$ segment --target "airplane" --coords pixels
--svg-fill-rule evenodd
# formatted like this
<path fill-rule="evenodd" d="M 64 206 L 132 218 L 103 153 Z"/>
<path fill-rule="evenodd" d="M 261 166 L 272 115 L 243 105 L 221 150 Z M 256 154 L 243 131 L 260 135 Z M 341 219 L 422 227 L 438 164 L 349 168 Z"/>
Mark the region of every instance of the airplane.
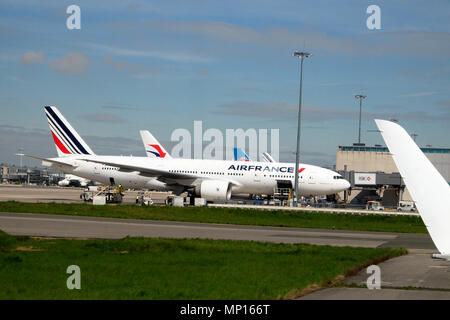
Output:
<path fill-rule="evenodd" d="M 125 188 L 149 188 L 156 186 L 164 190 L 172 190 L 176 195 L 186 191 L 203 198 L 207 201 L 230 200 L 232 195 L 246 194 L 263 195 L 273 195 L 276 189 L 280 184 L 292 186 L 294 182 L 294 163 L 277 163 L 253 162 L 245 164 L 237 161 L 193 159 L 178 159 L 162 157 L 156 157 L 152 159 L 145 157 L 121 156 L 101 156 L 94 153 L 63 116 L 55 106 L 45 106 L 45 111 L 58 154 L 58 158 L 45 158 L 27 155 L 22 156 L 42 161 L 43 166 L 50 166 L 65 172 L 107 184 L 120 184 Z M 335 194 L 349 188 L 350 184 L 339 173 L 313 165 L 300 164 L 299 177 L 299 195 L 310 196 Z"/>
<path fill-rule="evenodd" d="M 162 144 L 160 144 L 158 140 L 147 130 L 140 130 L 141 138 L 148 158 L 171 158 L 170 154 L 165 150 Z M 233 148 L 234 160 L 237 161 L 251 161 L 247 154 L 240 148 Z M 253 195 L 247 194 L 241 194 L 238 196 L 234 194 L 233 198 L 246 199 L 251 199 Z"/>
<path fill-rule="evenodd" d="M 432 239 L 440 254 L 432 254 L 432 258 L 450 261 L 450 187 L 447 182 L 424 154 L 406 131 L 399 125 L 390 121 L 376 119 L 376 124 L 413 199 Z"/>
<path fill-rule="evenodd" d="M 66 174 L 64 179 L 59 181 L 57 185 L 65 187 L 70 186 L 79 186 L 84 187 L 88 185 L 89 182 L 90 181 L 84 178 L 69 174 Z"/>

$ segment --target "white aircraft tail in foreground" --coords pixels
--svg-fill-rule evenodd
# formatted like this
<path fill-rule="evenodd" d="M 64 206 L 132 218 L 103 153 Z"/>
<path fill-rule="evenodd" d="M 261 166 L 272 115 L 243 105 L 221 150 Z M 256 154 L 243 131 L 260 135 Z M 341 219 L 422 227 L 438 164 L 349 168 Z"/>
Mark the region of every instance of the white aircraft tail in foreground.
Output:
<path fill-rule="evenodd" d="M 402 177 L 417 207 L 431 237 L 440 254 L 433 254 L 432 257 L 438 259 L 444 259 L 450 261 L 450 186 L 445 180 L 404 129 L 399 124 L 384 120 L 375 120 L 385 142 Z"/>

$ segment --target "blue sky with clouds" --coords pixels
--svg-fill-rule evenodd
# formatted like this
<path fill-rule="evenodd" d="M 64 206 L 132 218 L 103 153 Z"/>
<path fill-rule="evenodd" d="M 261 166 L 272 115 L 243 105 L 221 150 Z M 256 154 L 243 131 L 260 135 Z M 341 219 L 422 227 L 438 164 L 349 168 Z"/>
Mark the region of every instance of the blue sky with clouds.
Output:
<path fill-rule="evenodd" d="M 273 128 L 280 129 L 280 159 L 294 161 L 299 78 L 299 62 L 291 56 L 295 49 L 306 49 L 315 55 L 305 62 L 302 134 L 302 161 L 321 165 L 334 165 L 337 145 L 348 145 L 357 141 L 359 106 L 353 95 L 362 92 L 368 96 L 364 102 L 362 140 L 368 144 L 383 143 L 380 134 L 368 131 L 375 129 L 374 118 L 397 119 L 410 132 L 416 132 L 418 144 L 448 147 L 450 111 L 450 31 L 449 22 L 450 2 L 445 1 L 156 1 L 5 1 L 0 2 L 0 106 L 2 113 L 0 120 L 0 162 L 17 161 L 13 155 L 21 145 L 26 152 L 49 156 L 55 155 L 42 106 L 55 104 L 97 153 L 144 155 L 137 130 L 148 129 L 171 149 L 170 136 L 175 128 L 193 129 L 193 120 L 202 120 L 204 128 Z M 68 30 L 66 9 L 71 3 L 81 7 L 81 30 Z M 366 9 L 371 3 L 381 7 L 381 30 L 368 30 Z"/>

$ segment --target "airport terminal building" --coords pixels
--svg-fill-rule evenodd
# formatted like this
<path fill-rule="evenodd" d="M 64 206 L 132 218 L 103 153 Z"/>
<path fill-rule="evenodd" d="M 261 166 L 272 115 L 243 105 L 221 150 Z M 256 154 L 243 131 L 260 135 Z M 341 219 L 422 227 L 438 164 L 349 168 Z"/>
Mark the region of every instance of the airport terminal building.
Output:
<path fill-rule="evenodd" d="M 12 165 L 5 164 L 1 163 L 0 166 L 0 183 L 11 184 L 22 184 L 45 185 L 51 185 L 55 184 L 64 177 L 64 174 L 58 171 L 47 168 L 35 168 L 23 167 Z"/>
<path fill-rule="evenodd" d="M 374 192 L 389 206 L 395 206 L 395 202 L 402 200 L 412 200 L 402 180 L 388 148 L 380 145 L 371 146 L 367 146 L 363 144 L 355 144 L 351 146 L 339 146 L 336 155 L 336 170 L 344 175 L 348 179 L 352 186 L 352 191 L 348 194 L 339 196 L 346 197 L 348 202 L 362 204 L 371 198 L 375 196 Z M 431 162 L 441 174 L 447 182 L 450 182 L 450 148 L 439 148 L 427 147 L 421 149 Z M 384 199 L 383 195 L 390 193 L 389 199 Z"/>

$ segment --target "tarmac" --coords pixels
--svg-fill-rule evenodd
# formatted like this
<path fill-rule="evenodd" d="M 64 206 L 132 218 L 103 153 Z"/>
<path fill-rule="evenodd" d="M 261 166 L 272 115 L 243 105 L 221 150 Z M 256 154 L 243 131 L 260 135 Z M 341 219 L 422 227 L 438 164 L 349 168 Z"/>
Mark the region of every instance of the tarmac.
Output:
<path fill-rule="evenodd" d="M 68 187 L 53 187 L 31 186 L 7 185 L 0 185 L 0 201 L 4 201 L 13 200 L 25 202 L 47 202 L 70 203 L 80 203 L 84 202 L 79 198 L 84 188 Z M 242 204 L 237 202 L 230 204 L 229 203 L 223 204 L 219 203 L 207 204 L 211 207 L 226 207 L 241 208 L 263 210 L 307 211 L 312 212 L 323 212 L 339 214 L 355 214 L 359 215 L 364 214 L 391 215 L 405 215 L 418 216 L 418 212 L 377 211 L 361 209 L 339 208 L 331 208 L 325 207 L 321 208 L 309 207 L 292 207 L 268 205 L 260 205 Z M 135 203 L 136 196 L 139 191 L 127 190 L 124 193 L 123 204 L 130 204 Z M 162 203 L 169 193 L 165 192 L 150 192 L 152 198 L 155 203 Z"/>
<path fill-rule="evenodd" d="M 85 202 L 79 197 L 85 188 L 71 187 L 51 187 L 33 186 L 11 185 L 0 185 L 0 201 L 6 201 L 13 200 L 23 202 L 42 202 L 46 203 L 50 202 L 63 203 L 81 203 Z M 138 193 L 138 191 L 130 190 L 124 191 L 123 204 L 134 204 Z M 152 192 L 152 200 L 160 202 L 158 201 L 164 202 L 163 198 L 165 199 L 169 193 L 166 192 Z"/>
<path fill-rule="evenodd" d="M 377 232 L 332 230 L 322 229 L 275 227 L 228 225 L 201 223 L 123 219 L 60 215 L 17 213 L 0 213 L 0 229 L 10 234 L 49 237 L 116 239 L 128 236 L 135 237 L 201 238 L 210 239 L 241 240 L 282 243 L 304 243 L 320 245 L 364 247 L 370 248 L 383 247 L 401 247 L 419 249 L 436 250 L 428 234 L 412 234 Z"/>
<path fill-rule="evenodd" d="M 380 269 L 381 289 L 368 289 L 366 283 L 368 278 L 371 274 L 367 274 L 367 269 L 363 270 L 355 276 L 347 278 L 344 282 L 350 286 L 359 286 L 357 287 L 339 287 L 320 290 L 307 295 L 301 298 L 301 300 L 414 300 L 418 299 L 423 300 L 450 300 L 450 261 L 434 260 L 430 258 L 430 253 L 426 250 L 409 250 L 409 254 L 388 260 L 379 264 Z"/>

